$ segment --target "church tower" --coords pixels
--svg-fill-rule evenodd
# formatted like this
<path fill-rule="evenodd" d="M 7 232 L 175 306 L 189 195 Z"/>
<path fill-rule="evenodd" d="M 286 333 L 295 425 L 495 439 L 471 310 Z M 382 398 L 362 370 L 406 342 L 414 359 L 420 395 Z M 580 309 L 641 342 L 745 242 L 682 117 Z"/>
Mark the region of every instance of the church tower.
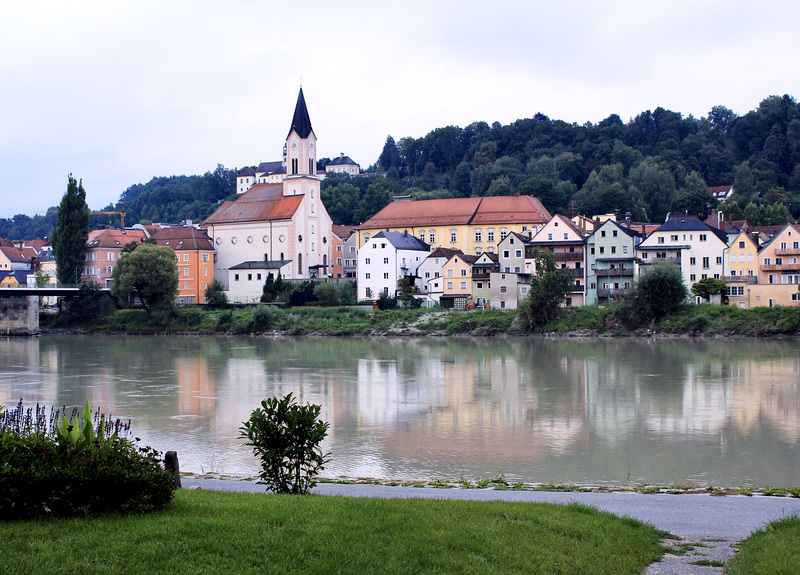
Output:
<path fill-rule="evenodd" d="M 287 178 L 307 176 L 317 179 L 316 160 L 316 144 L 317 140 L 312 128 L 306 105 L 302 88 L 300 88 L 292 123 L 286 142 L 286 168 Z"/>

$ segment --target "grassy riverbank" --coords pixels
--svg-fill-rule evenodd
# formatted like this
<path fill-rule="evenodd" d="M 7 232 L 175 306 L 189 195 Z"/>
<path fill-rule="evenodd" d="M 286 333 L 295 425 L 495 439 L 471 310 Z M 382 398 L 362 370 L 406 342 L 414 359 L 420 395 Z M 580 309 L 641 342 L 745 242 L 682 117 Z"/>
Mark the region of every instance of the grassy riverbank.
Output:
<path fill-rule="evenodd" d="M 177 311 L 166 324 L 155 322 L 141 310 L 121 310 L 88 320 L 81 318 L 71 321 L 49 314 L 41 314 L 41 326 L 44 331 L 57 329 L 136 333 L 257 334 L 348 336 L 385 335 L 435 336 L 454 335 L 494 336 L 499 335 L 523 335 L 514 311 L 496 310 L 453 311 L 400 309 L 381 311 L 372 311 L 357 307 L 312 307 L 281 309 L 257 306 L 238 309 L 212 310 L 197 308 L 184 308 Z M 742 309 L 731 306 L 685 304 L 676 312 L 660 320 L 648 329 L 627 330 L 615 321 L 613 306 L 594 306 L 562 309 L 557 318 L 545 327 L 544 333 L 558 335 L 610 335 L 615 336 L 646 335 L 738 336 L 761 337 L 777 335 L 800 335 L 800 307 L 785 307 Z"/>
<path fill-rule="evenodd" d="M 534 503 L 396 500 L 211 492 L 182 490 L 165 510 L 147 515 L 80 519 L 0 522 L 2 563 L 16 573 L 220 573 L 411 573 L 638 573 L 663 554 L 659 542 L 664 533 L 644 524 L 578 505 L 559 506 Z"/>
<path fill-rule="evenodd" d="M 729 575 L 792 575 L 798 572 L 798 562 L 797 558 L 800 553 L 800 517 L 795 516 L 772 523 L 750 536 L 742 543 L 739 554 L 728 564 L 726 571 Z"/>

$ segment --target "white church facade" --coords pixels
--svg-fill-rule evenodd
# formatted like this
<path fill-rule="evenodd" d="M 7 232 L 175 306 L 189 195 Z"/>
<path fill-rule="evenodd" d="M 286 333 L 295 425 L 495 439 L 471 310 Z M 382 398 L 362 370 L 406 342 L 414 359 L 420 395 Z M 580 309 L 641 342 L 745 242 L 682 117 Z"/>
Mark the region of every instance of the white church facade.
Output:
<path fill-rule="evenodd" d="M 286 166 L 279 182 L 266 181 L 251 183 L 240 197 L 233 201 L 224 202 L 202 225 L 216 248 L 215 277 L 240 301 L 252 301 L 260 296 L 263 282 L 252 282 L 250 287 L 230 284 L 247 276 L 243 269 L 258 269 L 257 275 L 268 268 L 278 270 L 285 279 L 307 279 L 326 276 L 332 261 L 332 221 L 320 199 L 320 177 L 317 173 L 317 139 L 311 124 L 301 87 L 290 130 L 286 140 Z"/>

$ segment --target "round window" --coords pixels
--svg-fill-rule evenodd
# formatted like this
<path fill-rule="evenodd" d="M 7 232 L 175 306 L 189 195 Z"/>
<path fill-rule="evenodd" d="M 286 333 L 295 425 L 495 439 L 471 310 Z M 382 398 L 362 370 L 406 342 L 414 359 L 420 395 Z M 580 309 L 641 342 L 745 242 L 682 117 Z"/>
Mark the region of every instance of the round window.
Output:
<path fill-rule="evenodd" d="M 269 237 L 268 235 L 264 235 L 262 239 L 264 243 L 268 243 L 269 241 Z"/>
<path fill-rule="evenodd" d="M 248 236 L 247 238 L 247 242 L 250 243 L 254 242 L 253 241 L 253 237 L 252 236 Z"/>
<path fill-rule="evenodd" d="M 232 244 L 236 244 L 238 240 L 235 236 L 231 238 L 231 242 Z"/>

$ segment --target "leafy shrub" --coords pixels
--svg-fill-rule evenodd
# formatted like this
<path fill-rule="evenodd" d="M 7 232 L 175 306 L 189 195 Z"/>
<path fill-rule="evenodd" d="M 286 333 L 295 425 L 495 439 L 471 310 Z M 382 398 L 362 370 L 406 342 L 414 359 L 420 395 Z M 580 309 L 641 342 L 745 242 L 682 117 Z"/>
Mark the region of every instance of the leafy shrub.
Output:
<path fill-rule="evenodd" d="M 206 304 L 209 308 L 223 309 L 228 306 L 228 299 L 221 282 L 215 280 L 210 284 L 209 284 L 204 293 Z"/>
<path fill-rule="evenodd" d="M 377 300 L 377 305 L 380 310 L 388 310 L 397 308 L 397 299 L 388 295 L 384 292 L 381 293 Z"/>
<path fill-rule="evenodd" d="M 84 410 L 82 427 L 76 418 L 77 410 L 58 425 L 58 412 L 50 410 L 49 422 L 43 407 L 24 410 L 21 400 L 15 409 L 0 414 L 0 517 L 7 519 L 29 518 L 47 515 L 66 516 L 120 512 L 142 512 L 162 508 L 171 500 L 174 488 L 172 474 L 161 466 L 160 453 L 149 447 L 139 447 L 125 436 L 129 431 L 129 424 L 108 421 L 96 413 L 94 426 L 88 404 Z"/>
<path fill-rule="evenodd" d="M 223 310 L 219 315 L 216 322 L 215 329 L 218 331 L 226 331 L 230 329 L 233 324 L 233 312 L 230 310 Z"/>
<path fill-rule="evenodd" d="M 248 331 L 261 332 L 271 329 L 276 320 L 276 313 L 268 307 L 264 305 L 259 305 L 254 310 L 249 324 L 250 330 Z"/>
<path fill-rule="evenodd" d="M 319 445 L 327 434 L 329 424 L 318 419 L 321 406 L 309 404 L 302 406 L 295 403 L 291 392 L 282 399 L 269 398 L 261 402 L 261 407 L 254 410 L 249 419 L 242 424 L 240 437 L 247 439 L 246 445 L 251 446 L 255 456 L 260 457 L 262 468 L 259 483 L 278 493 L 305 493 L 316 484 L 314 477 L 323 469 L 329 457 L 323 454 Z"/>

